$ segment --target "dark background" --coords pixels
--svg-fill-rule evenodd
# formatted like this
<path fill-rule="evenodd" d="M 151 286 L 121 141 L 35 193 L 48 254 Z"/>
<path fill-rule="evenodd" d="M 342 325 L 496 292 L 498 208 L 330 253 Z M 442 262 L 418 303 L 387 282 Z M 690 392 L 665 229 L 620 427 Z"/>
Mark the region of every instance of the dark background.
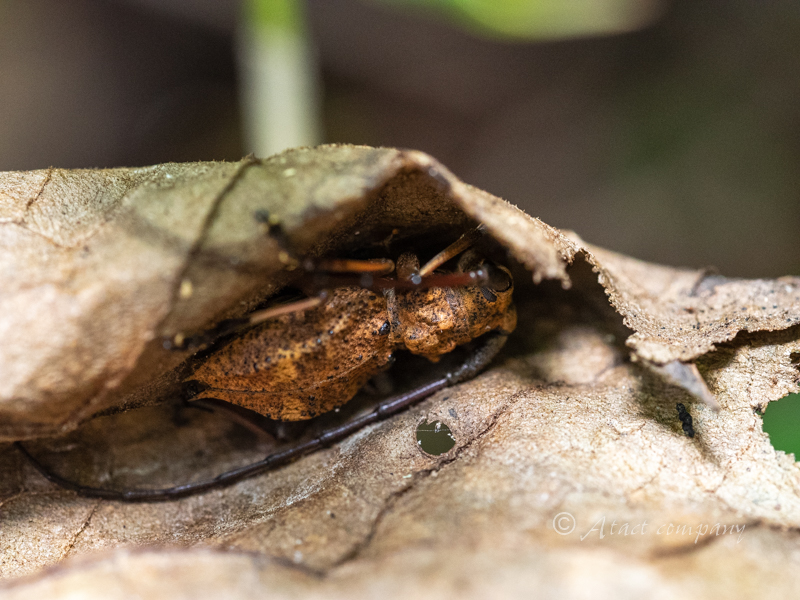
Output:
<path fill-rule="evenodd" d="M 644 30 L 611 36 L 546 42 L 491 40 L 460 29 L 443 18 L 363 0 L 309 0 L 307 15 L 320 69 L 324 140 L 417 148 L 435 156 L 466 181 L 505 198 L 553 225 L 575 230 L 588 241 L 647 260 L 694 267 L 716 266 L 725 275 L 753 277 L 800 274 L 800 23 L 800 3 L 793 0 L 677 0 L 666 4 L 663 16 Z M 238 159 L 247 152 L 241 132 L 235 44 L 239 5 L 231 0 L 0 0 L 0 170 L 70 167 L 135 166 L 170 161 Z"/>

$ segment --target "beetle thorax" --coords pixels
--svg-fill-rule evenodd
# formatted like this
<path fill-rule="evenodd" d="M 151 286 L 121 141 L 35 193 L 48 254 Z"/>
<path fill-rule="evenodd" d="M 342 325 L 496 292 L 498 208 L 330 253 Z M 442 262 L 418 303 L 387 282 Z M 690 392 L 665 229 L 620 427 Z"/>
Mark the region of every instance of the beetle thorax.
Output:
<path fill-rule="evenodd" d="M 432 360 L 489 331 L 500 328 L 514 328 L 516 320 L 510 293 L 489 302 L 477 287 L 434 288 L 404 292 L 386 291 L 387 305 L 392 330 L 393 342 L 415 354 L 423 355 Z"/>

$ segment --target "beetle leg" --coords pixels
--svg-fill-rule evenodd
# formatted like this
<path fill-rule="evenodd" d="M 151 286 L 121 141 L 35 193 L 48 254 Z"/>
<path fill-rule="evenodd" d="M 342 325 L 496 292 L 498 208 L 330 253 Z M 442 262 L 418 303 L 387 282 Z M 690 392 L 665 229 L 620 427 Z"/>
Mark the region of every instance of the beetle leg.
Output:
<path fill-rule="evenodd" d="M 327 299 L 328 293 L 324 290 L 318 294 L 318 295 L 291 303 L 279 305 L 258 311 L 252 313 L 245 318 L 247 322 L 245 326 L 249 326 L 258 324 L 267 320 L 284 314 L 288 314 L 314 308 L 320 305 Z"/>
<path fill-rule="evenodd" d="M 474 377 L 492 361 L 503 347 L 507 340 L 507 335 L 500 332 L 492 334 L 488 334 L 484 343 L 459 367 L 446 375 L 450 386 Z"/>
<path fill-rule="evenodd" d="M 432 288 L 460 287 L 485 285 L 488 281 L 489 275 L 486 269 L 481 268 L 473 271 L 429 275 L 424 278 L 416 274 L 409 279 L 392 279 L 380 277 L 374 277 L 370 274 L 366 273 L 359 276 L 349 275 L 336 275 L 319 277 L 309 285 L 301 288 L 307 293 L 313 289 L 337 287 L 360 287 L 374 291 L 382 291 L 387 289 L 408 290 L 414 290 Z"/>
<path fill-rule="evenodd" d="M 265 434 L 272 435 L 265 427 L 258 423 L 252 412 L 231 403 L 211 398 L 202 398 L 186 402 L 183 406 L 187 408 L 192 408 L 209 411 L 213 413 L 220 411 L 224 411 L 231 420 L 257 435 L 261 435 Z M 257 414 L 257 419 L 266 419 Z"/>
<path fill-rule="evenodd" d="M 387 275 L 393 272 L 395 268 L 395 263 L 389 259 L 371 259 L 367 260 L 347 259 L 323 259 L 318 262 L 308 261 L 304 265 L 307 271 L 312 272 L 345 273 L 355 274 L 368 273 L 376 275 Z"/>
<path fill-rule="evenodd" d="M 436 380 L 410 391 L 385 400 L 370 412 L 331 429 L 310 440 L 269 455 L 262 460 L 224 473 L 210 480 L 160 489 L 141 489 L 124 491 L 87 486 L 71 481 L 52 472 L 29 452 L 20 441 L 13 444 L 45 478 L 63 488 L 74 491 L 83 496 L 110 500 L 130 502 L 150 502 L 175 500 L 213 489 L 224 487 L 275 468 L 310 452 L 324 448 L 340 441 L 367 425 L 383 420 L 425 399 L 438 391 L 474 376 L 489 364 L 506 342 L 506 335 L 499 333 L 489 334 L 485 342 L 459 368 Z"/>
<path fill-rule="evenodd" d="M 485 229 L 482 225 L 462 236 L 407 279 L 402 278 L 390 279 L 383 277 L 395 270 L 395 263 L 388 259 L 357 260 L 353 259 L 323 259 L 318 262 L 306 261 L 304 267 L 308 273 L 298 284 L 308 294 L 309 298 L 260 310 L 242 318 L 225 320 L 213 328 L 195 335 L 178 334 L 163 341 L 164 348 L 171 350 L 196 349 L 211 343 L 220 337 L 228 335 L 278 316 L 315 308 L 324 302 L 328 296 L 327 288 L 343 286 L 358 286 L 378 291 L 386 289 L 421 289 L 435 287 L 459 287 L 484 284 L 488 276 L 484 269 L 478 269 L 467 272 L 436 275 L 431 274 L 437 267 L 471 246 L 483 235 Z"/>
<path fill-rule="evenodd" d="M 275 305 L 265 309 L 254 312 L 242 318 L 224 320 L 214 327 L 199 334 L 188 336 L 182 334 L 163 340 L 164 349 L 173 350 L 197 349 L 211 343 L 219 338 L 253 326 L 267 320 L 278 316 L 315 308 L 328 299 L 328 291 L 322 290 L 319 294 L 298 301 Z"/>

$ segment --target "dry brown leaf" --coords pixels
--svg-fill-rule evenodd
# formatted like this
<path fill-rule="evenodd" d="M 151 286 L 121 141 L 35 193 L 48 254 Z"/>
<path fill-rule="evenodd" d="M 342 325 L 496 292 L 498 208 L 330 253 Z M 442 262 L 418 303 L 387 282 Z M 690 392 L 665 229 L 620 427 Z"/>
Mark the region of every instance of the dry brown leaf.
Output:
<path fill-rule="evenodd" d="M 7 342 L 0 353 L 0 434 L 7 440 L 37 437 L 73 428 L 98 410 L 165 400 L 176 388 L 174 369 L 186 356 L 163 350 L 160 337 L 202 328 L 224 317 L 242 314 L 290 278 L 280 246 L 253 214 L 265 210 L 282 224 L 287 244 L 301 257 L 334 254 L 382 240 L 393 229 L 414 237 L 453 235 L 479 220 L 516 261 L 520 326 L 503 358 L 481 377 L 436 395 L 404 414 L 363 430 L 338 446 L 223 490 L 163 504 L 125 504 L 77 497 L 46 482 L 9 446 L 0 455 L 0 573 L 11 581 L 1 597 L 200 597 L 287 597 L 510 596 L 534 590 L 543 597 L 749 597 L 767 588 L 773 596 L 788 597 L 800 590 L 799 475 L 794 459 L 772 449 L 755 409 L 798 389 L 796 357 L 800 351 L 800 279 L 744 281 L 648 264 L 588 245 L 457 179 L 434 160 L 418 152 L 331 145 L 233 164 L 163 165 L 146 169 L 15 173 L 0 177 L 0 241 L 2 252 L 1 326 Z M 223 449 L 221 462 L 247 459 L 260 448 L 231 445 L 233 428 L 206 417 L 197 434 L 157 436 L 170 426 L 164 407 L 155 406 L 90 421 L 56 467 L 115 485 L 144 477 L 154 483 L 208 467 L 207 455 L 176 459 L 175 449 Z M 676 361 L 694 361 L 723 408 L 716 413 L 655 373 Z M 446 422 L 457 444 L 443 456 L 428 456 L 417 446 L 414 429 L 421 420 Z M 695 439 L 684 436 L 675 408 L 682 401 L 694 417 Z M 574 532 L 560 536 L 553 521 L 559 527 L 574 518 Z M 190 281 L 191 297 L 179 292 Z"/>

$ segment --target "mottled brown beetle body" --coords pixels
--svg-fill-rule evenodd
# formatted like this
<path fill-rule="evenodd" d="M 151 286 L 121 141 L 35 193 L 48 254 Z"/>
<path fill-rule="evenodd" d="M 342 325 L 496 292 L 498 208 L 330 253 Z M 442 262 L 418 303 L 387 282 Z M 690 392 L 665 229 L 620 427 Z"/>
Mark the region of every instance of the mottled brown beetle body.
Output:
<path fill-rule="evenodd" d="M 512 332 L 516 325 L 516 311 L 512 301 L 513 284 L 509 272 L 502 267 L 492 267 L 501 277 L 500 290 L 474 286 L 402 290 L 388 289 L 378 293 L 362 288 L 346 287 L 333 290 L 323 304 L 314 308 L 277 317 L 252 328 L 215 351 L 195 370 L 191 378 L 206 386 L 195 398 L 215 398 L 236 404 L 276 420 L 291 421 L 308 419 L 343 405 L 374 375 L 386 366 L 395 350 L 404 349 L 435 361 L 442 355 L 490 331 Z M 464 272 L 475 258 L 468 253 L 459 261 L 458 272 Z M 400 257 L 398 273 L 411 269 Z"/>
<path fill-rule="evenodd" d="M 295 445 L 279 449 L 259 461 L 230 470 L 210 479 L 159 489 L 118 490 L 84 485 L 52 472 L 19 442 L 14 445 L 48 480 L 85 496 L 123 501 L 163 501 L 176 499 L 233 483 L 284 464 L 300 456 L 338 442 L 363 427 L 398 413 L 436 392 L 474 376 L 492 361 L 516 325 L 516 311 L 512 301 L 513 283 L 509 270 L 481 259 L 471 246 L 484 233 L 481 226 L 462 236 L 420 268 L 417 258 L 409 253 L 401 256 L 396 264 L 383 258 L 371 261 L 327 260 L 319 273 L 367 273 L 368 287 L 341 285 L 328 292 L 293 303 L 266 308 L 190 339 L 188 347 L 204 344 L 207 337 L 239 333 L 204 356 L 187 379 L 195 399 L 212 398 L 238 405 L 272 418 L 287 421 L 308 419 L 347 403 L 367 380 L 388 364 L 395 349 L 404 349 L 435 361 L 458 346 L 491 332 L 460 365 L 419 387 L 379 401 L 374 408 Z M 455 272 L 441 274 L 435 269 L 460 255 Z M 168 347 L 186 347 L 184 335 L 165 341 Z M 394 268 L 395 278 L 374 279 L 373 274 L 389 274 Z"/>

